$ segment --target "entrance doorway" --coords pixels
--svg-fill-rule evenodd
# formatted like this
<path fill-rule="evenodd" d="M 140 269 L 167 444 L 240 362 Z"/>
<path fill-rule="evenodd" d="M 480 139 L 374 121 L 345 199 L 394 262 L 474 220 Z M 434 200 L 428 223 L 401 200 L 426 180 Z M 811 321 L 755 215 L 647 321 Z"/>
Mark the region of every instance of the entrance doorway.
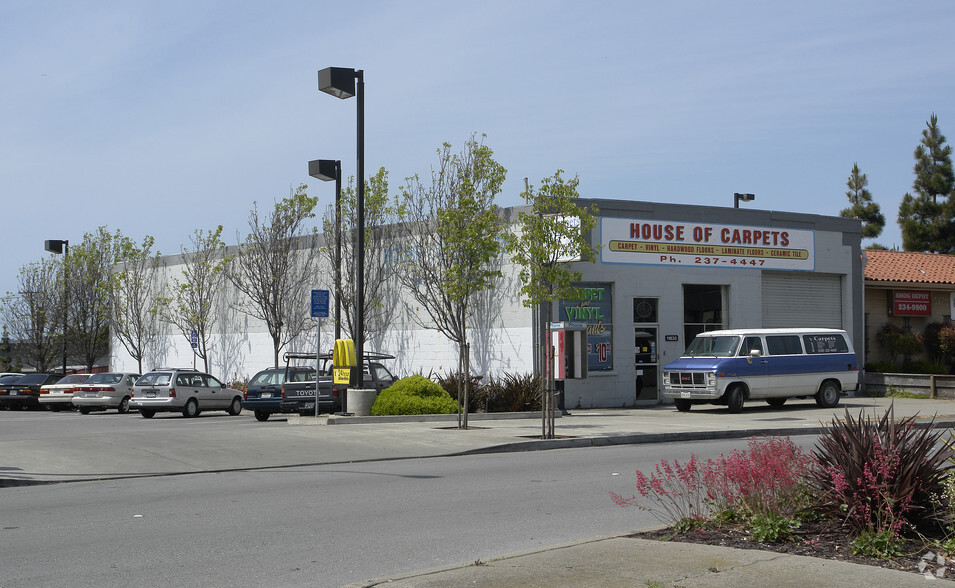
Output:
<path fill-rule="evenodd" d="M 643 404 L 656 403 L 659 398 L 658 392 L 659 388 L 658 379 L 659 366 L 658 359 L 658 298 L 633 298 L 634 339 L 635 391 L 635 404 Z"/>

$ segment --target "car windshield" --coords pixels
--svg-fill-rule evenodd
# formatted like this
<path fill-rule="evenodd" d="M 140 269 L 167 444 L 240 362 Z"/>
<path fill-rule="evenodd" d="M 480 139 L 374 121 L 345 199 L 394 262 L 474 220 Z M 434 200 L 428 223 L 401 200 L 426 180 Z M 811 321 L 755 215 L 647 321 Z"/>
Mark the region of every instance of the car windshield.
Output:
<path fill-rule="evenodd" d="M 86 383 L 89 384 L 114 384 L 122 381 L 123 373 L 100 373 L 92 376 Z"/>
<path fill-rule="evenodd" d="M 684 354 L 684 356 L 694 357 L 695 356 L 706 356 L 727 357 L 735 355 L 736 348 L 737 348 L 741 339 L 737 336 L 697 336 L 691 343 Z"/>
<path fill-rule="evenodd" d="M 23 377 L 22 375 L 12 375 L 10 376 L 5 376 L 0 379 L 0 384 L 8 384 L 13 383 L 17 381 Z"/>
<path fill-rule="evenodd" d="M 136 383 L 138 386 L 149 385 L 158 385 L 163 386 L 169 384 L 172 374 L 168 372 L 152 372 L 141 377 Z"/>
<path fill-rule="evenodd" d="M 48 375 L 46 374 L 31 374 L 23 376 L 17 383 L 20 384 L 28 385 L 35 384 L 42 384 L 47 381 Z"/>
<path fill-rule="evenodd" d="M 300 370 L 290 371 L 290 375 L 289 382 L 304 382 L 315 381 L 315 372 L 314 368 L 309 370 Z"/>

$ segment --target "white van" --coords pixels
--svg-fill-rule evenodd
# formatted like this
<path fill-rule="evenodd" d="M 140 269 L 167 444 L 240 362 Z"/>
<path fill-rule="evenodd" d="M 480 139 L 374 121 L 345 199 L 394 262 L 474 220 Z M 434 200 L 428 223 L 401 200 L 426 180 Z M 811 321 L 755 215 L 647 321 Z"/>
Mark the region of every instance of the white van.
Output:
<path fill-rule="evenodd" d="M 849 337 L 843 329 L 740 329 L 703 332 L 696 336 L 681 357 L 663 368 L 664 397 L 673 399 L 679 412 L 689 411 L 693 404 L 709 403 L 726 405 L 731 413 L 741 412 L 745 400 L 763 400 L 775 407 L 782 406 L 788 398 L 814 397 L 819 407 L 830 408 L 837 406 L 841 392 L 859 389 L 859 365 Z"/>

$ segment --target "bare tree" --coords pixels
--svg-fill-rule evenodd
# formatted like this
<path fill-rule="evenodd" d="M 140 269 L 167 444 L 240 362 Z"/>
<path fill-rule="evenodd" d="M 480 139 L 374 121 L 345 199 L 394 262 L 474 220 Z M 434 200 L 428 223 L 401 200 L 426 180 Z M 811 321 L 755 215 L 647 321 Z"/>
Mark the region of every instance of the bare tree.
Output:
<path fill-rule="evenodd" d="M 137 361 L 138 373 L 143 373 L 142 363 L 148 349 L 158 338 L 160 333 L 159 314 L 159 300 L 161 296 L 159 289 L 159 252 L 153 253 L 154 238 L 147 235 L 139 246 L 129 239 L 123 239 L 120 246 L 122 262 L 113 275 L 113 309 L 112 331 L 131 357 Z"/>
<path fill-rule="evenodd" d="M 402 242 L 409 249 L 398 279 L 424 311 L 431 322 L 418 321 L 422 327 L 436 329 L 459 347 L 459 382 L 463 389 L 463 397 L 458 400 L 464 417 L 458 421 L 461 428 L 467 428 L 468 397 L 470 384 L 468 324 L 473 313 L 477 294 L 494 286 L 495 280 L 501 277 L 500 266 L 494 262 L 501 256 L 505 224 L 494 201 L 506 176 L 506 170 L 494 160 L 492 150 L 472 136 L 460 154 L 452 153 L 450 143 L 438 149 L 439 167 L 432 171 L 431 186 L 425 186 L 417 176 L 408 179 L 401 202 L 404 216 Z"/>
<path fill-rule="evenodd" d="M 163 317 L 177 328 L 187 340 L 192 340 L 192 333 L 196 336 L 195 354 L 203 360 L 205 372 L 209 370 L 209 346 L 222 293 L 226 260 L 224 244 L 221 238 L 223 228 L 220 224 L 215 230 L 196 230 L 191 238 L 192 250 L 182 249 L 183 262 L 182 279 L 173 278 L 173 293 L 160 299 Z"/>
<path fill-rule="evenodd" d="M 63 294 L 57 277 L 61 269 L 61 263 L 58 258 L 49 257 L 22 267 L 18 276 L 19 292 L 4 299 L 2 306 L 5 327 L 25 364 L 33 367 L 39 372 L 48 371 L 53 366 L 58 351 L 62 349 L 62 333 Z"/>
<path fill-rule="evenodd" d="M 100 227 L 94 232 L 85 234 L 82 242 L 71 249 L 69 256 L 65 257 L 66 267 L 65 279 L 69 302 L 68 309 L 69 341 L 77 357 L 83 361 L 88 371 L 92 371 L 97 359 L 101 358 L 108 354 L 110 321 L 112 317 L 112 282 L 111 269 L 118 260 L 122 234 L 118 231 L 114 234 L 109 233 L 105 227 Z"/>
<path fill-rule="evenodd" d="M 383 167 L 367 181 L 365 192 L 365 218 L 364 295 L 364 326 L 363 341 L 382 335 L 390 322 L 398 298 L 392 290 L 396 269 L 395 258 L 390 254 L 394 245 L 395 224 L 398 219 L 396 206 L 388 196 L 388 173 Z M 357 271 L 356 239 L 357 231 L 357 202 L 354 176 L 342 191 L 340 206 L 341 226 L 337 226 L 335 208 L 329 206 L 323 218 L 323 229 L 325 233 L 325 246 L 321 251 L 331 268 L 346 272 L 351 268 Z M 333 283 L 333 292 L 341 306 L 344 324 L 340 325 L 351 337 L 355 338 L 357 299 L 356 279 L 343 275 Z M 337 258 L 337 238 L 341 248 L 341 259 Z"/>
<path fill-rule="evenodd" d="M 304 226 L 307 220 L 313 218 L 317 199 L 305 194 L 307 186 L 301 185 L 290 196 L 275 204 L 273 211 L 262 219 L 255 203 L 249 217 L 249 234 L 229 266 L 228 276 L 233 285 L 246 296 L 237 305 L 238 309 L 265 322 L 272 340 L 274 365 L 278 367 L 280 350 L 306 330 L 310 324 L 307 293 L 314 280 L 314 243 L 317 229 Z"/>

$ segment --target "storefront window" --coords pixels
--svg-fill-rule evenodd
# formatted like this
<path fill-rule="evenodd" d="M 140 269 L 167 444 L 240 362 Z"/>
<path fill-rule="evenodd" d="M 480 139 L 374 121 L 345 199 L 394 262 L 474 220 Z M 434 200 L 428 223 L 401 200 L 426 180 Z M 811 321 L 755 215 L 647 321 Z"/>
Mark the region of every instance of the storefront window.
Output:
<path fill-rule="evenodd" d="M 725 328 L 723 320 L 723 286 L 717 285 L 708 285 L 687 284 L 683 286 L 684 296 L 684 344 L 689 345 L 698 333 Z"/>
<path fill-rule="evenodd" d="M 612 283 L 581 283 L 575 285 L 580 295 L 574 299 L 559 299 L 558 304 L 559 321 L 564 322 L 584 323 L 587 327 L 588 361 L 588 372 L 611 371 L 613 368 L 612 339 Z"/>

